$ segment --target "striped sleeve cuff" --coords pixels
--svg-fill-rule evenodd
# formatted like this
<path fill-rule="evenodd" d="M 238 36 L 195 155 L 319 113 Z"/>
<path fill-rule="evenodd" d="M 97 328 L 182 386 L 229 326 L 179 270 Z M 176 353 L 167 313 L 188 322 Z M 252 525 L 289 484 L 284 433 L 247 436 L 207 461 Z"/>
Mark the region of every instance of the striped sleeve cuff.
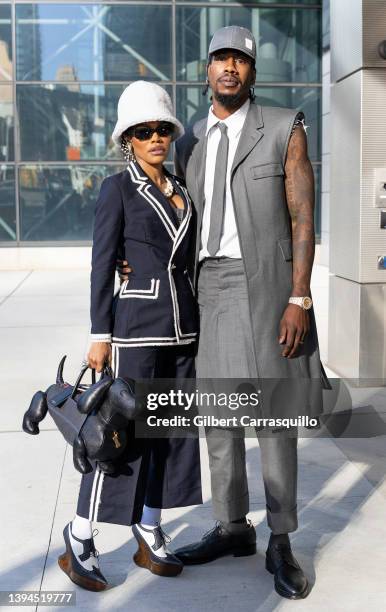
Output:
<path fill-rule="evenodd" d="M 112 339 L 112 335 L 111 333 L 97 334 L 91 333 L 90 336 L 90 340 L 93 342 L 106 342 L 111 343 Z"/>

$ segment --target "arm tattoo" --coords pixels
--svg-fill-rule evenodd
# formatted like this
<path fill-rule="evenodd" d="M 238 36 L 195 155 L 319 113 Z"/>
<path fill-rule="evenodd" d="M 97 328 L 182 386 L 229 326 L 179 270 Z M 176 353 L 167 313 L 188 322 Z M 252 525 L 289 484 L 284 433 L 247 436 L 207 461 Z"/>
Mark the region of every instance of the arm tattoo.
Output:
<path fill-rule="evenodd" d="M 285 188 L 288 208 L 292 223 L 293 263 L 293 295 L 306 296 L 310 294 L 310 283 L 315 247 L 314 220 L 314 178 L 312 166 L 308 157 L 306 134 L 300 125 L 293 131 L 289 142 L 285 167 Z"/>

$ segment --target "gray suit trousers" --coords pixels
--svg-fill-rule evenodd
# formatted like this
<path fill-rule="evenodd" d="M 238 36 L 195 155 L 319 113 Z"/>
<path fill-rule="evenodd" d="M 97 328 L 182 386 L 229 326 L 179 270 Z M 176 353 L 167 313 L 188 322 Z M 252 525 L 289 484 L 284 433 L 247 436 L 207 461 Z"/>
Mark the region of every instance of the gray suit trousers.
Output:
<path fill-rule="evenodd" d="M 197 360 L 197 379 L 214 379 L 257 378 L 252 342 L 247 290 L 242 259 L 208 258 L 200 264 L 198 280 L 198 297 L 200 312 L 200 337 Z M 206 432 L 211 478 L 212 501 L 215 518 L 225 523 L 244 517 L 249 511 L 249 498 L 246 468 L 245 433 L 243 428 L 231 429 L 207 427 Z M 259 442 L 266 503 L 268 525 L 274 534 L 291 532 L 297 529 L 297 437 L 259 435 L 256 431 Z"/>

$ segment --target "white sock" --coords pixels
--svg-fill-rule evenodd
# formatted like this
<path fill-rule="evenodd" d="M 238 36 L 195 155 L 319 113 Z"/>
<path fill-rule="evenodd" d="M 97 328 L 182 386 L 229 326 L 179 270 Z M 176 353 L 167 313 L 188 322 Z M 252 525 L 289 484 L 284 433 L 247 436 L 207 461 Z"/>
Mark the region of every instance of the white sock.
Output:
<path fill-rule="evenodd" d="M 92 522 L 87 519 L 76 514 L 72 522 L 72 532 L 74 536 L 83 540 L 92 538 Z"/>
<path fill-rule="evenodd" d="M 87 571 L 93 571 L 94 567 L 99 569 L 99 562 L 98 558 L 95 553 L 90 553 L 89 559 L 80 559 L 84 552 L 84 547 L 83 542 L 77 540 L 78 536 L 73 532 L 72 524 L 70 524 L 69 535 L 70 544 L 73 552 L 75 555 L 79 564 Z M 81 536 L 83 538 L 78 538 L 83 540 L 89 538 Z M 82 517 L 77 517 L 84 521 L 87 519 L 82 519 Z"/>
<path fill-rule="evenodd" d="M 144 504 L 143 509 L 142 517 L 140 523 L 146 527 L 153 528 L 160 524 L 161 516 L 161 509 L 157 508 L 152 508 L 145 505 Z"/>

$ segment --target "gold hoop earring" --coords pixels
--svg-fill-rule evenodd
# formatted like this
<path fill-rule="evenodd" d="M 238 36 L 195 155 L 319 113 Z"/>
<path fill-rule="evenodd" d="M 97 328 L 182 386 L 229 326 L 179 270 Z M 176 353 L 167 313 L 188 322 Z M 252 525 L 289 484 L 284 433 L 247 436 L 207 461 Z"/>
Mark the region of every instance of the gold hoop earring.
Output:
<path fill-rule="evenodd" d="M 122 139 L 121 144 L 121 149 L 124 157 L 126 161 L 131 162 L 136 160 L 136 158 L 134 152 L 132 143 L 128 140 L 126 139 Z"/>

